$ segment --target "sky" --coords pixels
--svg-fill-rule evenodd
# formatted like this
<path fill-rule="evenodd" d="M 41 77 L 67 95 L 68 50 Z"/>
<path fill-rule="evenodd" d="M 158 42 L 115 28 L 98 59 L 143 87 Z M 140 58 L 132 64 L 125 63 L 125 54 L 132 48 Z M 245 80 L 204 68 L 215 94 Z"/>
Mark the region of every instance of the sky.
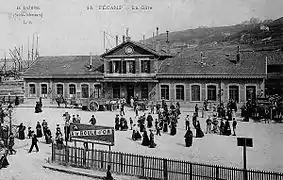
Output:
<path fill-rule="evenodd" d="M 38 49 L 41 56 L 70 55 L 89 55 L 90 53 L 100 55 L 104 50 L 104 43 L 106 48 L 112 48 L 115 44 L 115 36 L 118 35 L 120 40 L 125 33 L 127 27 L 129 30 L 129 36 L 134 40 L 141 40 L 143 35 L 147 38 L 151 37 L 156 28 L 159 27 L 159 32 L 162 33 L 188 29 L 200 26 L 219 26 L 237 24 L 254 17 L 261 19 L 276 19 L 282 17 L 283 0 L 8 0 L 0 0 L 0 57 L 3 57 L 5 52 L 8 57 L 10 48 L 24 46 L 24 57 L 27 57 L 28 45 L 32 49 L 33 33 L 35 42 L 38 37 L 39 44 Z M 39 15 L 40 16 L 29 16 L 15 17 L 15 15 L 27 13 Z M 107 8 L 116 8 L 116 10 L 98 9 L 103 6 Z M 24 6 L 26 8 L 36 7 L 32 10 L 23 10 Z M 140 8 L 133 11 L 132 6 Z M 105 44 L 104 41 L 104 30 L 106 33 Z M 141 10 L 142 6 L 147 8 Z M 92 6 L 92 10 L 87 8 Z"/>

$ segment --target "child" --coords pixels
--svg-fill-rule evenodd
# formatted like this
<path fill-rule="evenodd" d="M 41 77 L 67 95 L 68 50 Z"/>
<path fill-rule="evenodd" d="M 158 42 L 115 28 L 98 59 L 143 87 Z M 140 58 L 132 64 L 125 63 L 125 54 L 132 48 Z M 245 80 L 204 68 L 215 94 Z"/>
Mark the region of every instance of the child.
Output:
<path fill-rule="evenodd" d="M 31 127 L 28 127 L 28 138 L 30 139 L 32 136 L 32 132 Z"/>
<path fill-rule="evenodd" d="M 130 118 L 129 120 L 131 129 L 130 130 L 134 129 L 133 128 L 133 121 L 131 117 Z"/>

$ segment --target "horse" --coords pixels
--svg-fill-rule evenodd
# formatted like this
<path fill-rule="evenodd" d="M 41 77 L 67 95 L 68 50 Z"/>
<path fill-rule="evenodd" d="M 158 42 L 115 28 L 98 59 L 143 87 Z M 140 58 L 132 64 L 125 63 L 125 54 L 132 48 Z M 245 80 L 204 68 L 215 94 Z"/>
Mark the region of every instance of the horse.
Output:
<path fill-rule="evenodd" d="M 55 100 L 57 103 L 59 108 L 60 106 L 60 104 L 65 104 L 65 108 L 67 108 L 67 104 L 68 104 L 66 99 L 62 96 L 58 96 L 60 97 L 56 97 Z"/>

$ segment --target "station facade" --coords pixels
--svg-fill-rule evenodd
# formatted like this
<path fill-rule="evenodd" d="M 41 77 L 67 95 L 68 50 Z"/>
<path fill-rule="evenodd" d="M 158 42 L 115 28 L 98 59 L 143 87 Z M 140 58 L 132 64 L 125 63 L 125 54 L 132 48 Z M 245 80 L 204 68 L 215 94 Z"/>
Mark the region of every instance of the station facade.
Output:
<path fill-rule="evenodd" d="M 24 86 L 26 98 L 54 98 L 59 95 L 63 95 L 66 98 L 104 98 L 108 99 L 125 98 L 129 103 L 130 97 L 137 97 L 140 99 L 147 99 L 151 101 L 160 101 L 164 99 L 169 102 L 180 102 L 180 104 L 191 104 L 202 103 L 205 99 L 212 103 L 226 102 L 230 99 L 237 101 L 239 105 L 264 93 L 264 87 L 266 76 L 266 63 L 264 57 L 253 52 L 240 52 L 238 46 L 220 49 L 205 49 L 193 48 L 174 56 L 170 54 L 168 49 L 162 49 L 158 43 L 150 47 L 144 44 L 132 41 L 128 37 L 127 40 L 119 45 L 99 56 L 59 56 L 39 57 L 33 65 L 24 73 Z"/>

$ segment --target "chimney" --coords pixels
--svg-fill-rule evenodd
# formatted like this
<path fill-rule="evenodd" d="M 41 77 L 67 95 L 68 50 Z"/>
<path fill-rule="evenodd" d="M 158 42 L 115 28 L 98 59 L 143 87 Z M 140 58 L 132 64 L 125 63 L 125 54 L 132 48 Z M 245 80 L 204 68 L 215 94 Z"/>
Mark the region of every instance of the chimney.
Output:
<path fill-rule="evenodd" d="M 116 46 L 118 46 L 118 35 L 116 35 Z"/>
<path fill-rule="evenodd" d="M 167 39 L 166 37 L 166 43 L 170 44 L 169 43 L 169 31 L 167 29 L 166 34 Z"/>
<path fill-rule="evenodd" d="M 156 36 L 160 35 L 159 34 L 159 27 L 157 27 L 156 30 Z"/>
<path fill-rule="evenodd" d="M 237 46 L 237 51 L 236 60 L 238 64 L 240 61 L 240 46 Z"/>
<path fill-rule="evenodd" d="M 126 41 L 130 41 L 131 39 L 129 36 L 129 28 L 127 28 L 126 31 Z"/>
<path fill-rule="evenodd" d="M 142 43 L 145 44 L 145 35 L 143 35 Z"/>
<path fill-rule="evenodd" d="M 90 68 L 92 68 L 92 64 L 93 66 L 92 61 L 92 53 L 90 51 L 90 57 L 89 62 Z"/>
<path fill-rule="evenodd" d="M 170 54 L 170 50 L 169 39 L 169 32 L 167 29 L 166 34 L 166 38 L 167 36 L 166 41 L 166 50 L 168 54 Z"/>
<path fill-rule="evenodd" d="M 129 34 L 129 28 L 126 28 L 126 36 L 127 38 L 129 36 L 128 32 Z"/>
<path fill-rule="evenodd" d="M 123 44 L 125 41 L 125 35 L 123 35 L 122 38 Z"/>

